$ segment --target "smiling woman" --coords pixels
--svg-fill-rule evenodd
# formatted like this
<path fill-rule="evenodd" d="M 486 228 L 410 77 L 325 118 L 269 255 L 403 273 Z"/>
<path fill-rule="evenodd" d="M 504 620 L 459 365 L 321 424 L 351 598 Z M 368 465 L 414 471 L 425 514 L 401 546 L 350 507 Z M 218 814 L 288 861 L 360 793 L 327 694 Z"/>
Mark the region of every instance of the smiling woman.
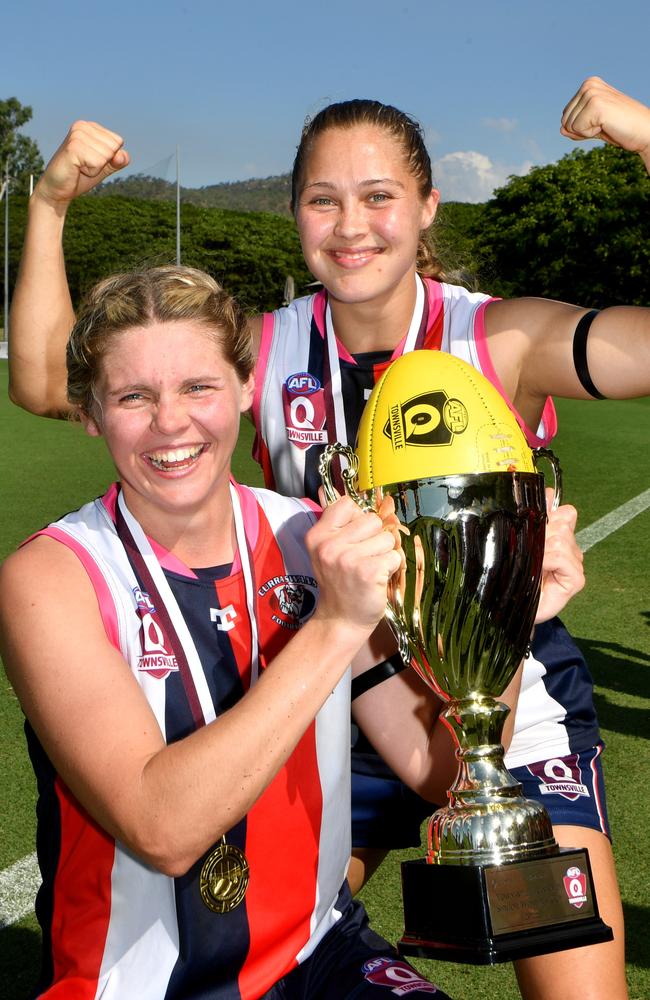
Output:
<path fill-rule="evenodd" d="M 587 400 L 603 395 L 619 399 L 650 393 L 650 311 L 633 307 L 608 308 L 596 315 L 583 306 L 535 298 L 504 301 L 447 281 L 421 238 L 438 205 L 421 128 L 408 115 L 374 100 L 331 104 L 305 125 L 295 162 L 292 203 L 307 262 L 324 288 L 250 323 L 259 348 L 252 413 L 257 433 L 257 451 L 267 484 L 289 495 L 316 496 L 319 452 L 329 441 L 354 441 L 364 402 L 390 362 L 414 349 L 441 350 L 463 358 L 484 374 L 507 400 L 532 446 L 549 443 L 558 428 L 551 395 Z M 623 918 L 608 830 L 601 762 L 601 744 L 588 665 L 557 619 L 533 636 L 533 656 L 527 660 L 508 763 L 531 797 L 539 797 L 550 810 L 559 844 L 589 846 L 602 915 L 615 929 L 615 942 L 519 963 L 518 976 L 527 1000 L 582 999 L 588 982 L 593 1000 L 625 998 Z M 77 122 L 53 157 L 31 198 L 23 259 L 12 310 L 11 390 L 14 401 L 37 413 L 57 416 L 69 409 L 63 390 L 63 346 L 74 320 L 60 244 L 66 212 L 73 199 L 129 162 L 122 137 L 95 123 Z M 353 841 L 356 851 L 348 876 L 357 888 L 388 849 L 419 842 L 421 817 L 430 812 L 430 804 L 415 800 L 367 744 L 353 752 Z M 560 131 L 569 139 L 599 138 L 638 155 L 650 171 L 650 109 L 593 76 L 581 85 L 562 112 Z M 355 717 L 372 699 L 404 688 L 390 667 L 391 650 L 381 638 L 371 652 L 380 663 L 381 694 L 367 690 L 355 701 Z M 587 791 L 569 801 L 551 787 L 557 760 Z M 385 759 L 396 744 L 411 745 L 400 736 L 381 749 Z"/>
<path fill-rule="evenodd" d="M 229 473 L 241 415 L 253 392 L 251 343 L 245 319 L 235 304 L 206 274 L 170 266 L 109 279 L 92 292 L 72 332 L 68 348 L 69 398 L 89 434 L 103 436 L 121 478 L 104 496 L 46 527 L 5 562 L 0 573 L 0 639 L 7 672 L 27 717 L 28 744 L 39 787 L 39 859 L 43 880 L 36 906 L 44 934 L 39 996 L 202 997 L 224 990 L 243 998 L 309 996 L 312 959 L 329 972 L 331 997 L 375 995 L 367 970 L 379 963 L 385 982 L 408 980 L 416 996 L 430 995 L 432 988 L 368 927 L 363 906 L 352 900 L 344 877 L 349 857 L 349 664 L 385 612 L 388 579 L 401 563 L 392 532 L 379 516 L 367 516 L 345 498 L 318 517 L 313 504 L 235 485 Z M 428 740 L 436 711 L 419 727 L 421 743 Z M 36 578 L 39 596 L 27 598 Z"/>
<path fill-rule="evenodd" d="M 213 280 L 200 272 L 180 273 L 170 266 L 143 274 L 123 275 L 104 281 L 93 291 L 72 332 L 68 346 L 68 393 L 88 434 L 104 436 L 120 476 L 124 498 L 136 518 L 145 517 L 153 535 L 169 549 L 177 534 L 190 511 L 201 517 L 199 530 L 205 532 L 197 549 L 179 554 L 192 566 L 216 565 L 233 559 L 229 523 L 218 514 L 219 504 L 227 500 L 230 458 L 236 444 L 241 413 L 249 408 L 253 389 L 253 361 L 246 319 L 231 298 L 224 295 Z"/>

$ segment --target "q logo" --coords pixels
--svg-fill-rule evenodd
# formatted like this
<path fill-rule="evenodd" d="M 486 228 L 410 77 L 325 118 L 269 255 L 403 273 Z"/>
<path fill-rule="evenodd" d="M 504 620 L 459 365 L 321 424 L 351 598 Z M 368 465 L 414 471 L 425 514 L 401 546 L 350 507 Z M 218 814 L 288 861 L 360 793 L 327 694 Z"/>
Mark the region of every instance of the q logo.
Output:
<path fill-rule="evenodd" d="M 585 874 L 577 867 L 569 867 L 563 878 L 564 887 L 569 903 L 579 910 L 588 899 L 587 890 L 587 880 Z"/>
<path fill-rule="evenodd" d="M 282 388 L 283 404 L 287 439 L 300 450 L 306 450 L 315 445 L 323 445 L 329 441 L 325 425 L 326 415 L 324 393 L 320 381 L 308 372 L 292 373 L 285 381 Z"/>
<path fill-rule="evenodd" d="M 399 448 L 408 445 L 425 447 L 450 444 L 455 434 L 460 434 L 466 429 L 468 422 L 467 410 L 459 399 L 449 399 L 443 389 L 418 395 L 397 406 L 391 407 L 391 417 L 384 426 L 383 433 L 392 440 L 394 447 Z M 395 411 L 399 411 L 400 419 L 395 421 Z"/>

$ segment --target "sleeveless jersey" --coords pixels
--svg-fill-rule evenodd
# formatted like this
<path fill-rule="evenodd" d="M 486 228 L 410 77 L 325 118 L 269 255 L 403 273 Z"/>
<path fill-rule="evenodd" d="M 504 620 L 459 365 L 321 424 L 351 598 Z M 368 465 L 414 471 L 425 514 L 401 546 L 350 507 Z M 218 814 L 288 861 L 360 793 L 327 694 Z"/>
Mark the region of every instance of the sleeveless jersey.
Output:
<path fill-rule="evenodd" d="M 329 376 L 324 332 L 326 293 L 322 291 L 314 295 L 295 300 L 287 307 L 264 316 L 260 354 L 256 370 L 256 390 L 253 405 L 253 418 L 257 432 L 256 455 L 263 469 L 266 485 L 287 495 L 316 497 L 320 479 L 317 472 L 318 460 L 324 447 L 335 440 L 333 415 L 328 390 Z M 492 298 L 481 293 L 471 293 L 461 287 L 423 279 L 426 292 L 422 320 L 415 344 L 416 349 L 440 349 L 469 363 L 487 377 L 510 404 L 490 360 L 484 329 L 484 311 Z M 352 357 L 341 343 L 337 342 L 341 372 L 341 394 L 343 398 L 348 442 L 354 443 L 362 411 L 372 387 L 389 364 L 404 352 L 403 339 L 391 355 L 387 352 Z M 555 410 L 549 398 L 545 407 L 540 427 L 535 434 L 525 426 L 520 416 L 512 409 L 532 446 L 546 444 L 556 432 Z"/>
<path fill-rule="evenodd" d="M 45 960 L 40 986 L 44 997 L 121 998 L 257 998 L 306 958 L 340 917 L 339 900 L 349 857 L 349 672 L 330 696 L 284 766 L 242 821 L 226 834 L 226 841 L 243 849 L 250 865 L 250 882 L 243 902 L 232 912 L 216 915 L 202 903 L 198 883 L 203 857 L 182 878 L 172 878 L 153 870 L 93 822 L 57 775 L 31 731 L 28 738 L 39 787 L 37 848 L 44 878 L 36 909 L 43 928 Z M 156 610 L 131 564 L 114 526 L 115 487 L 105 496 L 43 530 L 78 554 L 95 588 L 107 635 L 127 660 L 169 744 L 188 735 L 197 726 L 174 655 Z M 238 486 L 252 574 L 260 669 L 273 659 L 316 606 L 317 586 L 304 545 L 304 534 L 317 518 L 310 504 Z M 180 614 L 189 632 L 200 665 L 192 671 L 206 723 L 236 703 L 248 689 L 251 677 L 251 629 L 241 568 L 220 579 L 204 570 L 193 572 L 152 543 L 173 597 L 166 608 L 172 621 Z"/>
<path fill-rule="evenodd" d="M 266 485 L 285 494 L 316 498 L 319 484 L 318 461 L 323 448 L 335 438 L 325 331 L 326 292 L 322 290 L 314 295 L 294 300 L 289 306 L 264 315 L 252 415 L 256 430 L 255 456 L 262 466 Z M 532 655 L 526 662 L 516 715 L 515 732 L 506 760 L 512 767 L 587 749 L 597 742 L 600 736 L 592 698 L 592 680 L 583 657 L 558 620 L 536 630 Z M 446 351 L 466 361 L 488 378 L 506 400 L 532 447 L 548 445 L 558 429 L 553 400 L 547 398 L 539 428 L 531 430 L 512 406 L 490 359 L 485 330 L 485 310 L 493 297 L 427 278 L 422 280 L 426 291 L 423 314 L 414 348 Z M 337 341 L 347 440 L 353 444 L 364 404 L 381 373 L 404 351 L 405 339 L 392 352 L 353 356 Z"/>

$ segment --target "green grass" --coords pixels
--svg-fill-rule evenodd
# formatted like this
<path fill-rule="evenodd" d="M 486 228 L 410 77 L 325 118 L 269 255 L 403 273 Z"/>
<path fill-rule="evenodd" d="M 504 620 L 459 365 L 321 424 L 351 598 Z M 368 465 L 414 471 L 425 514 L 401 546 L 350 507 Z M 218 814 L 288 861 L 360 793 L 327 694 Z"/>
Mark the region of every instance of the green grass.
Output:
<path fill-rule="evenodd" d="M 650 832 L 648 798 L 644 792 L 650 761 L 647 737 L 650 702 L 650 656 L 647 566 L 650 559 L 650 510 L 644 513 L 586 553 L 587 587 L 563 616 L 589 659 L 596 683 L 596 701 L 607 746 L 605 758 L 610 816 L 626 917 L 630 995 L 635 1000 L 650 996 L 650 946 L 647 935 L 648 915 L 647 886 L 650 882 Z M 9 553 L 19 541 L 48 521 L 102 492 L 114 476 L 101 442 L 85 437 L 80 427 L 28 416 L 6 402 L 6 361 L 0 364 L 0 512 L 0 556 Z M 563 401 L 558 407 L 563 430 L 554 447 L 565 469 L 565 497 L 579 508 L 581 528 L 649 488 L 647 446 L 650 400 L 588 404 Z M 33 850 L 35 788 L 24 746 L 20 708 L 4 676 L 0 677 L 0 869 Z M 38 967 L 39 934 L 34 916 L 0 933 L 0 996 L 8 1000 L 24 997 Z M 510 965 L 482 968 L 422 962 L 421 968 L 458 1000 L 478 1000 L 499 995 L 500 1000 L 515 1000 L 519 995 Z M 392 854 L 363 892 L 375 927 L 393 941 L 402 933 L 398 860 L 422 853 L 413 851 Z M 252 430 L 245 425 L 234 465 L 236 476 L 246 482 L 260 483 L 259 471 L 250 458 Z"/>

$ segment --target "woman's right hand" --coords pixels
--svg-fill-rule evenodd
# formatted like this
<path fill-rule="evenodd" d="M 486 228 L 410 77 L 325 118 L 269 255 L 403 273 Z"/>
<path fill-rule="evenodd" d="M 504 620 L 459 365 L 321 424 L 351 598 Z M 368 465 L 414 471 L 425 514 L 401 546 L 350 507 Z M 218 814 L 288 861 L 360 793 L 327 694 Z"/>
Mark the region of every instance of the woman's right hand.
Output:
<path fill-rule="evenodd" d="M 378 514 L 362 511 L 351 498 L 344 496 L 325 508 L 320 520 L 308 533 L 306 541 L 319 587 L 318 617 L 371 632 L 382 618 L 386 609 L 388 583 L 394 573 L 400 569 L 402 558 L 391 525 L 385 525 Z"/>
<path fill-rule="evenodd" d="M 94 122 L 77 121 L 71 127 L 66 137 L 49 162 L 34 191 L 34 195 L 57 207 L 66 207 L 74 198 L 86 193 L 108 177 L 129 164 L 130 158 L 121 136 Z"/>

